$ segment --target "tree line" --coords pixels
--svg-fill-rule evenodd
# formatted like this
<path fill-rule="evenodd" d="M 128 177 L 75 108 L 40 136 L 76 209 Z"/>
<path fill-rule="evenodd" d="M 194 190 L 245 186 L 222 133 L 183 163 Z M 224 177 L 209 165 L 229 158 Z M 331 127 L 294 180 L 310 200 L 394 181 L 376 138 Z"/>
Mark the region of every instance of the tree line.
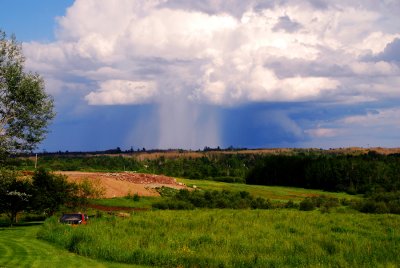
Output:
<path fill-rule="evenodd" d="M 299 155 L 285 156 L 281 155 L 273 156 L 267 156 L 259 160 L 246 176 L 246 183 L 251 184 L 289 186 L 316 189 L 331 191 L 346 192 L 352 194 L 368 194 L 378 192 L 388 192 L 400 190 L 400 154 L 383 155 L 371 152 L 364 155 L 320 155 L 316 156 L 308 155 Z"/>
<path fill-rule="evenodd" d="M 244 183 L 245 176 L 249 169 L 254 165 L 256 160 L 259 156 L 255 155 L 237 154 L 210 154 L 206 156 L 198 158 L 183 157 L 173 158 L 162 157 L 140 161 L 132 157 L 116 156 L 74 156 L 52 155 L 39 157 L 38 166 L 52 170 L 67 171 L 103 171 L 107 172 L 111 171 L 115 172 L 120 171 L 132 171 L 144 173 L 161 174 L 168 176 L 179 177 L 191 179 L 205 179 L 228 182 Z M 33 160 L 26 158 L 15 158 L 9 160 L 11 165 L 21 170 L 33 170 L 35 165 Z"/>
<path fill-rule="evenodd" d="M 114 156 L 92 156 L 88 157 L 82 156 L 46 156 L 39 159 L 39 166 L 52 170 L 72 171 L 76 170 L 85 171 L 132 171 L 146 173 L 159 174 L 190 179 L 199 179 L 252 184 L 286 186 L 325 190 L 327 191 L 346 192 L 352 194 L 363 194 L 377 192 L 387 192 L 400 190 L 400 154 L 382 155 L 372 151 L 367 154 L 357 155 L 344 154 L 296 153 L 283 155 L 239 154 L 209 154 L 199 158 L 184 157 L 170 158 L 162 157 L 140 161 L 132 157 Z M 12 165 L 22 170 L 33 169 L 34 165 L 33 161 L 28 159 L 14 159 Z"/>

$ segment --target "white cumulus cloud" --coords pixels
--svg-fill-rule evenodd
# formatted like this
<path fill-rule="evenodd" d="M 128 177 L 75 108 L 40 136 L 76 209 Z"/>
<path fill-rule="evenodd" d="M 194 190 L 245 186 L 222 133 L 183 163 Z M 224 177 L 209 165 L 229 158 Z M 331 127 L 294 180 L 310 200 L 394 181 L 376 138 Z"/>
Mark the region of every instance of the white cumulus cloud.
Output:
<path fill-rule="evenodd" d="M 57 18 L 56 41 L 48 43 L 31 42 L 22 44 L 29 68 L 44 75 L 49 92 L 53 92 L 57 101 L 72 101 L 72 96 L 79 97 L 78 105 L 134 105 L 151 103 L 158 107 L 159 117 L 160 147 L 172 147 L 184 140 L 186 147 L 208 144 L 219 144 L 218 123 L 211 112 L 205 120 L 201 115 L 208 105 L 222 109 L 257 104 L 311 105 L 373 105 L 390 108 L 391 102 L 400 101 L 400 68 L 398 48 L 400 41 L 400 2 L 389 0 L 382 1 L 368 0 L 272 0 L 248 0 L 75 0 L 64 16 Z M 342 135 L 341 128 L 348 129 L 343 124 L 354 116 L 352 109 L 343 109 L 348 119 L 342 121 L 334 120 L 325 125 L 311 124 L 308 119 L 306 126 L 288 116 L 286 122 L 293 122 L 293 132 L 296 137 L 335 138 Z M 200 129 L 212 129 L 213 133 L 198 134 Z M 391 117 L 382 117 L 382 121 L 389 122 Z M 372 115 L 368 118 L 378 123 Z M 181 134 L 176 136 L 177 129 Z"/>
<path fill-rule="evenodd" d="M 100 90 L 91 92 L 85 97 L 89 104 L 94 105 L 105 105 L 126 104 L 130 104 L 143 103 L 147 102 L 155 95 L 157 91 L 154 83 L 145 81 L 112 80 L 108 80 L 100 83 Z"/>
<path fill-rule="evenodd" d="M 322 93 L 329 90 L 332 101 L 340 99 L 344 88 L 347 95 L 359 95 L 353 87 L 353 80 L 335 73 L 313 74 L 311 68 L 307 74 L 307 67 L 317 63 L 328 69 L 332 66 L 345 69 L 357 78 L 377 73 L 381 75 L 399 75 L 399 68 L 385 61 L 374 63 L 365 62 L 361 57 L 382 53 L 386 46 L 400 35 L 387 25 L 399 22 L 397 18 L 386 18 L 379 8 L 372 8 L 369 2 L 357 5 L 340 1 L 335 4 L 323 1 L 318 5 L 312 1 L 277 1 L 273 3 L 250 1 L 246 4 L 236 1 L 230 1 L 230 8 L 221 1 L 189 1 L 133 0 L 76 0 L 64 16 L 58 19 L 57 41 L 49 44 L 35 43 L 24 44 L 31 69 L 43 72 L 50 78 L 59 77 L 83 77 L 101 85 L 110 80 L 152 81 L 162 94 L 177 94 L 193 101 L 224 105 L 231 105 L 247 102 L 274 101 L 308 101 L 327 97 Z M 101 86 L 97 92 L 91 92 L 85 98 L 89 104 L 135 104 L 149 101 L 155 94 L 146 94 L 135 97 L 122 98 L 124 91 L 117 87 L 106 91 Z M 279 60 L 282 65 L 290 66 L 294 60 L 300 62 L 306 67 L 301 74 L 280 73 L 268 64 L 272 59 Z M 100 71 L 111 70 L 115 77 L 94 75 Z M 380 82 L 372 79 L 368 82 L 373 85 Z M 95 97 L 103 101 L 94 101 Z"/>

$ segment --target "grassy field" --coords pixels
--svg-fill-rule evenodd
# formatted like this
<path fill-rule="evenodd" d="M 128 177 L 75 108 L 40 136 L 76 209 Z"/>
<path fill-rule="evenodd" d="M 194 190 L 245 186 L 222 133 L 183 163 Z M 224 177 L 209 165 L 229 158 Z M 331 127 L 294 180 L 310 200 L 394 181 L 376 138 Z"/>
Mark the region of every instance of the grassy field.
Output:
<path fill-rule="evenodd" d="M 37 231 L 41 228 L 41 225 L 35 224 L 30 224 L 30 225 L 0 228 L 0 267 L 52 267 L 133 267 L 127 265 L 94 260 L 80 256 L 36 238 Z M 143 267 L 141 266 L 133 266 L 136 267 Z"/>
<path fill-rule="evenodd" d="M 90 200 L 90 204 L 102 205 L 103 206 L 119 207 L 140 208 L 144 208 L 149 209 L 151 208 L 153 203 L 160 201 L 160 197 L 140 197 L 139 201 L 135 201 L 131 198 L 121 197 L 116 197 L 114 198 L 92 199 Z"/>
<path fill-rule="evenodd" d="M 200 189 L 209 190 L 218 190 L 241 191 L 246 191 L 255 197 L 261 197 L 267 199 L 278 201 L 288 201 L 286 200 L 300 201 L 306 197 L 321 195 L 325 195 L 331 197 L 335 197 L 340 199 L 344 198 L 349 199 L 357 199 L 362 198 L 359 196 L 351 195 L 344 193 L 337 193 L 327 192 L 319 190 L 315 190 L 299 188 L 290 187 L 272 186 L 250 185 L 237 183 L 228 183 L 205 180 L 197 180 L 181 179 L 177 179 L 177 181 L 182 182 L 191 187 L 195 186 Z"/>
<path fill-rule="evenodd" d="M 194 211 L 153 211 L 137 213 L 126 219 L 107 217 L 94 220 L 88 225 L 75 228 L 58 224 L 55 219 L 49 219 L 39 233 L 40 237 L 78 254 L 102 260 L 136 264 L 153 265 L 173 267 L 353 267 L 396 267 L 400 262 L 400 216 L 392 215 L 371 215 L 356 213 L 340 213 L 336 212 L 323 214 L 319 211 L 305 212 L 290 210 L 196 210 Z"/>
<path fill-rule="evenodd" d="M 250 185 L 234 183 L 228 183 L 204 180 L 196 180 L 178 179 L 179 182 L 182 182 L 191 187 L 194 185 L 199 189 L 204 190 L 228 190 L 233 192 L 246 191 L 255 197 L 260 197 L 274 201 L 285 201 L 292 200 L 296 202 L 300 201 L 307 197 L 313 196 L 324 195 L 341 199 L 359 199 L 363 197 L 359 196 L 351 195 L 344 193 L 338 193 L 326 192 L 319 190 L 314 190 L 299 188 L 272 186 L 266 186 Z M 119 207 L 140 208 L 151 209 L 153 204 L 160 201 L 162 197 L 140 197 L 140 201 L 134 201 L 132 198 L 120 197 L 104 199 L 94 199 L 90 200 L 90 204 L 115 207 Z"/>

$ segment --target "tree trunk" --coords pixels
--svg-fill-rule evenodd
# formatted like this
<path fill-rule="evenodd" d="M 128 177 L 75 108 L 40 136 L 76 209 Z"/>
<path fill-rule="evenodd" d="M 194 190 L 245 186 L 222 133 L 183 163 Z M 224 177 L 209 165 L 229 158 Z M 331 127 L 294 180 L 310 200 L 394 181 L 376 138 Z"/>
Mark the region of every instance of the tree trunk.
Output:
<path fill-rule="evenodd" d="M 10 224 L 12 227 L 12 225 L 17 223 L 17 213 L 19 212 L 11 211 L 8 215 L 10 220 Z"/>

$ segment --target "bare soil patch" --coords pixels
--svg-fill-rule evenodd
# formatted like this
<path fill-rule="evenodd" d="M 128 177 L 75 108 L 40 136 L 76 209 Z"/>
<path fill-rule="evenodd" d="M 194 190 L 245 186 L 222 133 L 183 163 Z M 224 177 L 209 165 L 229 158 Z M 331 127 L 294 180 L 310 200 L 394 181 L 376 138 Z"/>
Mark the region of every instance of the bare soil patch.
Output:
<path fill-rule="evenodd" d="M 187 187 L 183 184 L 177 182 L 175 178 L 160 175 L 146 174 L 130 172 L 107 173 L 101 172 L 91 172 L 69 171 L 59 171 L 55 174 L 61 174 L 67 176 L 69 181 L 76 181 L 78 182 L 86 178 L 92 181 L 105 189 L 105 198 L 121 197 L 126 196 L 129 194 L 137 194 L 140 196 L 159 196 L 159 193 L 154 189 L 161 186 L 179 189 L 186 189 Z"/>

